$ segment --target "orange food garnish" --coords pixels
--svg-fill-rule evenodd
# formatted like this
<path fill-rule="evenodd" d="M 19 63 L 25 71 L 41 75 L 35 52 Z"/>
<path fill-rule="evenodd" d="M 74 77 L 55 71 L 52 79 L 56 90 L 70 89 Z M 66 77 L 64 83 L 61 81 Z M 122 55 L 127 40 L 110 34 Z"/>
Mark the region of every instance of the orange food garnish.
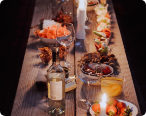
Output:
<path fill-rule="evenodd" d="M 56 34 L 57 30 L 57 25 L 52 25 L 54 26 L 46 28 L 42 31 L 44 32 L 40 32 L 37 34 L 43 38 L 54 39 L 56 39 L 56 35 L 58 36 L 59 37 L 68 35 L 71 33 L 66 29 L 65 25 L 64 27 L 59 26 L 58 29 L 58 33 Z"/>
<path fill-rule="evenodd" d="M 100 106 L 99 102 L 97 102 L 92 105 L 92 109 L 95 113 L 96 115 L 100 114 Z"/>

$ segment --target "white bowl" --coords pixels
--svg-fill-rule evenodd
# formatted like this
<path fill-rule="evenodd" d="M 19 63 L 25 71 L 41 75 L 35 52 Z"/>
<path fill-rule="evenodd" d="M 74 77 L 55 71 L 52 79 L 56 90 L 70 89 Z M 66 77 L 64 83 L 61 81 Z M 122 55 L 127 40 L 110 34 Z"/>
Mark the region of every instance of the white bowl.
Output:
<path fill-rule="evenodd" d="M 45 43 L 48 44 L 55 44 L 59 42 L 55 39 L 53 39 L 43 38 L 39 36 L 40 40 Z"/>
<path fill-rule="evenodd" d="M 120 102 L 122 102 L 126 104 L 126 108 L 129 104 L 129 108 L 133 109 L 132 110 L 132 115 L 130 116 L 136 116 L 138 114 L 138 110 L 136 106 L 133 104 L 127 101 L 121 100 L 117 100 Z M 95 116 L 95 113 L 92 109 L 92 105 L 89 110 L 89 111 L 91 115 L 91 116 Z"/>
<path fill-rule="evenodd" d="M 85 72 L 84 73 L 83 67 L 84 69 L 84 65 L 81 69 L 81 70 L 83 73 L 83 75 L 85 75 L 90 78 L 95 78 L 96 76 L 96 74 L 90 74 L 90 75 Z M 108 76 L 112 74 L 114 70 L 113 69 L 111 66 L 105 64 L 101 64 L 101 67 L 104 68 L 108 66 L 111 71 L 111 73 L 106 75 L 102 75 L 104 76 Z M 93 63 L 91 63 L 90 67 L 92 67 L 93 69 L 99 64 Z"/>
<path fill-rule="evenodd" d="M 40 40 L 45 43 L 48 44 L 58 44 L 60 43 L 56 40 L 58 39 L 55 39 L 43 38 L 40 36 L 39 35 Z M 68 37 L 69 37 L 71 33 L 70 34 L 65 36 L 57 37 L 60 41 L 63 40 L 68 39 Z"/>
<path fill-rule="evenodd" d="M 89 12 L 94 10 L 95 9 L 95 5 L 87 5 L 87 11 Z"/>

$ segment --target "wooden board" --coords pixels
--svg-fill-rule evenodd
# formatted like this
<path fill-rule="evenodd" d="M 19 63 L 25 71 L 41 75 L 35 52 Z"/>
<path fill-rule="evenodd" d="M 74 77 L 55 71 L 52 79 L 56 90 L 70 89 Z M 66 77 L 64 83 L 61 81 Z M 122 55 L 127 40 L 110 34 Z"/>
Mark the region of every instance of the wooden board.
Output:
<path fill-rule="evenodd" d="M 47 74 L 47 70 L 51 64 L 51 61 L 48 65 L 44 65 L 41 61 L 41 60 L 38 56 L 39 53 L 38 50 L 37 46 L 41 43 L 39 38 L 35 37 L 33 33 L 34 29 L 33 28 L 30 32 L 26 49 L 23 63 L 20 77 L 16 95 L 15 98 L 11 115 L 14 116 L 46 116 L 50 115 L 47 112 L 47 99 L 44 92 L 38 92 L 36 88 L 35 81 L 39 68 L 45 76 L 46 72 Z M 50 19 L 62 8 L 57 4 L 54 2 L 56 1 L 48 0 L 36 0 L 35 8 L 34 10 L 33 19 L 31 25 L 32 27 L 38 24 L 39 24 L 41 19 Z M 66 95 L 66 102 L 65 100 L 66 105 L 66 109 L 65 116 L 69 116 L 67 115 L 74 116 L 75 114 L 75 99 L 74 92 L 67 92 Z M 68 55 L 70 59 L 70 60 L 74 65 L 74 45 L 73 43 L 70 47 L 70 53 L 72 53 Z M 70 4 L 68 5 L 72 7 L 69 7 L 69 8 L 71 12 L 73 12 L 72 1 L 70 1 L 66 4 Z M 70 74 L 74 74 L 74 67 L 73 67 Z M 40 67 L 41 65 L 41 69 Z"/>
<path fill-rule="evenodd" d="M 109 43 L 109 46 L 111 50 L 111 53 L 115 54 L 120 66 L 121 72 L 119 75 L 125 78 L 124 86 L 123 87 L 123 91 L 121 95 L 115 98 L 126 100 L 134 104 L 138 109 L 138 116 L 141 116 L 140 109 L 138 103 L 137 98 L 134 87 L 133 82 L 130 71 L 126 55 L 120 32 L 115 14 L 112 2 L 111 0 L 107 0 L 108 5 L 109 3 L 108 11 L 110 11 L 111 19 L 111 28 L 112 34 L 111 39 Z M 78 39 L 76 40 L 75 47 L 75 63 L 77 64 L 79 60 L 84 54 L 86 52 L 92 52 L 96 51 L 93 39 L 97 38 L 96 37 L 96 35 L 91 32 L 94 30 L 96 30 L 97 26 L 96 16 L 94 11 L 90 12 L 87 12 L 87 15 L 90 20 L 89 21 L 86 25 L 87 26 L 91 29 L 86 30 L 86 37 L 85 41 Z M 77 86 L 76 93 L 76 116 L 86 116 L 87 114 L 86 115 L 87 110 L 82 108 L 83 107 L 79 104 L 81 103 L 80 101 L 81 99 L 85 99 L 87 94 L 87 84 L 83 83 L 79 78 L 77 72 L 77 66 L 76 69 Z M 101 100 L 101 95 L 102 95 L 100 86 L 95 86 L 91 85 L 89 92 L 89 98 L 91 101 L 94 100 Z M 81 49 L 79 51 L 79 48 L 83 48 Z M 80 46 L 79 44 L 80 42 Z"/>

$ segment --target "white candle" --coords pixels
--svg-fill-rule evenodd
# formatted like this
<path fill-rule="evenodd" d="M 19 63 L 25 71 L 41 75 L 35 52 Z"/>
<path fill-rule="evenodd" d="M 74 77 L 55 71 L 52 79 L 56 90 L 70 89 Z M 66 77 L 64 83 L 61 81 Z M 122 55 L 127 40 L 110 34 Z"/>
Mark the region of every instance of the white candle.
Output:
<path fill-rule="evenodd" d="M 106 94 L 103 94 L 102 99 L 102 101 L 100 103 L 100 116 L 107 116 L 106 111 Z"/>
<path fill-rule="evenodd" d="M 76 38 L 81 39 L 85 39 L 85 30 L 84 25 L 85 27 L 86 13 L 86 8 L 85 1 L 87 0 L 79 0 L 79 6 L 77 10 L 77 22 L 78 20 L 77 25 L 76 34 Z"/>

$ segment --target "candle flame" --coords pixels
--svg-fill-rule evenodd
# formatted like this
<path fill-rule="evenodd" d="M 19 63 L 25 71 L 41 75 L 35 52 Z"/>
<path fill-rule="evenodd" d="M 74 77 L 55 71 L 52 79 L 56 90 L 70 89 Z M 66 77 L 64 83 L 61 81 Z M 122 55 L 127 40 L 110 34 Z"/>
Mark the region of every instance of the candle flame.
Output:
<path fill-rule="evenodd" d="M 104 102 L 105 104 L 106 100 L 106 94 L 104 93 L 102 97 L 102 102 Z"/>

